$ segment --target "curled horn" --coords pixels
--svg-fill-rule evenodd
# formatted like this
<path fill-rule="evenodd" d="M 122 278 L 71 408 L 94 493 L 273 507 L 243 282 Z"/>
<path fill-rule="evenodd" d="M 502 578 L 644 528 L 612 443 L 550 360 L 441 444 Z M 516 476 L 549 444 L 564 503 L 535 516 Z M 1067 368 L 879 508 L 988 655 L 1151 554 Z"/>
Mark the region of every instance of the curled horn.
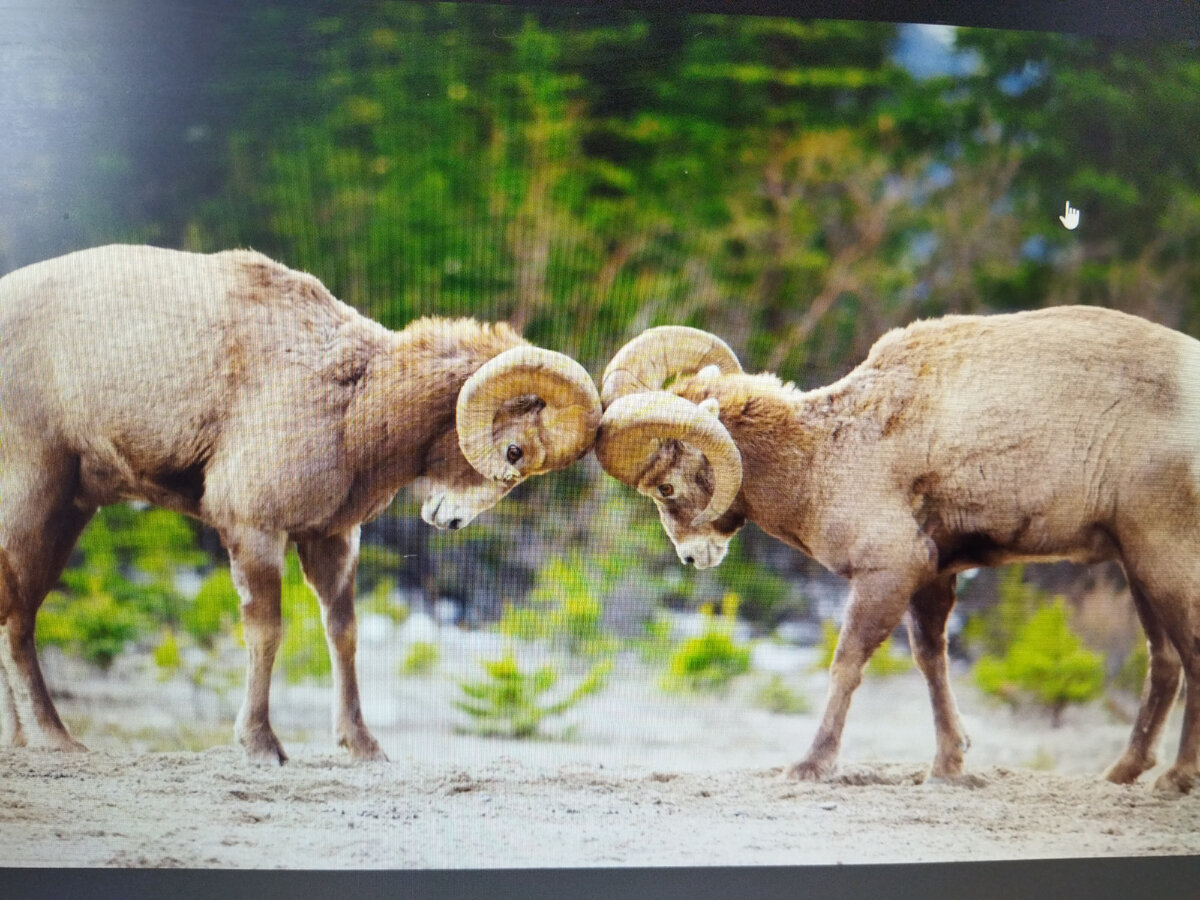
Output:
<path fill-rule="evenodd" d="M 699 526 L 715 520 L 732 504 L 740 489 L 742 477 L 741 455 L 734 441 L 716 416 L 699 406 L 666 391 L 648 391 L 616 398 L 604 412 L 595 446 L 596 455 L 605 471 L 625 484 L 636 487 L 649 459 L 663 441 L 675 439 L 694 447 L 706 457 L 713 470 L 714 491 L 706 508 L 694 518 L 692 525 Z"/>
<path fill-rule="evenodd" d="M 547 448 L 546 471 L 565 467 L 587 453 L 593 444 L 601 416 L 599 396 L 592 378 L 580 364 L 561 353 L 530 346 L 520 346 L 499 354 L 479 368 L 463 385 L 457 400 L 456 421 L 460 447 L 465 457 L 478 472 L 493 480 L 513 481 L 534 473 L 522 473 L 505 459 L 504 448 L 495 445 L 493 431 L 495 417 L 504 403 L 522 396 L 535 396 L 544 403 L 545 433 L 553 436 L 554 445 Z"/>
<path fill-rule="evenodd" d="M 601 397 L 606 408 L 618 398 L 634 393 L 661 389 L 671 376 L 696 373 L 706 366 L 716 365 L 724 375 L 743 371 L 736 356 L 723 340 L 705 331 L 683 326 L 663 326 L 647 330 L 627 343 L 611 360 L 603 375 Z"/>

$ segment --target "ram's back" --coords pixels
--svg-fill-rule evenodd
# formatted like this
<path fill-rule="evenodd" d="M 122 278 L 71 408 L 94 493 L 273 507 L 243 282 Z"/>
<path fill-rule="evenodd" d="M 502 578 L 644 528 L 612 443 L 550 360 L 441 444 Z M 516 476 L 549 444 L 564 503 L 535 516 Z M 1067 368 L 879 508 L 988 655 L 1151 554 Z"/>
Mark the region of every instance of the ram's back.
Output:
<path fill-rule="evenodd" d="M 872 392 L 893 397 L 892 436 L 879 442 L 901 483 L 910 485 L 915 508 L 931 529 L 1014 548 L 1020 556 L 1105 556 L 1109 548 L 1101 546 L 1127 521 L 1144 521 L 1156 505 L 1164 516 L 1195 508 L 1200 458 L 1200 343 L 1182 334 L 1135 317 L 1097 308 L 1065 307 L 1012 315 L 949 318 L 916 324 L 883 336 L 861 368 L 876 379 Z"/>
<path fill-rule="evenodd" d="M 362 329 L 361 317 L 329 295 L 316 279 L 297 273 L 250 251 L 231 251 L 209 255 L 118 245 L 82 251 L 19 270 L 0 280 L 0 418 L 10 453 L 71 452 L 81 459 L 82 481 L 91 480 L 91 501 L 100 503 L 134 495 L 187 508 L 188 473 L 197 474 L 230 438 L 230 431 L 259 432 L 275 441 L 289 420 L 300 420 L 318 431 L 325 427 L 300 409 L 330 405 L 327 374 L 345 363 L 337 335 Z M 179 498 L 154 496 L 156 488 L 181 493 Z"/>

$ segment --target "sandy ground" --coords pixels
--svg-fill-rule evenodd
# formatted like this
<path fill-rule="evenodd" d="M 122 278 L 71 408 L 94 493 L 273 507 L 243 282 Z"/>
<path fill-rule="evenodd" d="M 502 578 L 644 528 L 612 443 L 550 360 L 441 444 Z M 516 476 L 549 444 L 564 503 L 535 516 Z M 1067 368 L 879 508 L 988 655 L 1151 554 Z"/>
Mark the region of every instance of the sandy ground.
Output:
<path fill-rule="evenodd" d="M 292 758 L 287 766 L 268 769 L 248 765 L 229 737 L 239 691 L 198 690 L 182 679 L 159 683 L 147 661 L 124 660 L 105 678 L 59 658 L 47 662 L 62 714 L 93 752 L 72 756 L 25 749 L 0 749 L 0 865 L 372 869 L 780 865 L 1182 855 L 1200 853 L 1200 797 L 1165 798 L 1144 784 L 1118 788 L 1097 777 L 1123 746 L 1129 725 L 1103 706 L 1068 711 L 1063 727 L 1052 729 L 1043 715 L 994 707 L 958 677 L 958 694 L 973 745 L 967 759 L 976 787 L 922 785 L 934 743 L 925 687 L 916 673 L 864 682 L 850 711 L 838 777 L 826 784 L 794 783 L 782 776 L 783 766 L 801 755 L 814 731 L 826 677 L 810 670 L 811 653 L 767 646 L 756 655 L 760 668 L 726 697 L 681 697 L 660 691 L 653 673 L 634 657 L 620 657 L 608 687 L 547 728 L 548 738 L 522 741 L 471 735 L 450 702 L 458 693 L 456 679 L 478 677 L 478 659 L 498 655 L 501 642 L 493 635 L 439 629 L 442 662 L 431 676 L 399 677 L 395 670 L 413 633 L 367 622 L 360 654 L 366 718 L 391 759 L 386 763 L 351 765 L 327 735 L 329 690 L 276 682 L 272 719 Z M 780 716 L 755 707 L 750 698 L 768 668 L 779 671 L 813 701 L 813 713 Z M 1173 754 L 1179 723 L 1178 710 L 1168 728 L 1164 759 Z"/>

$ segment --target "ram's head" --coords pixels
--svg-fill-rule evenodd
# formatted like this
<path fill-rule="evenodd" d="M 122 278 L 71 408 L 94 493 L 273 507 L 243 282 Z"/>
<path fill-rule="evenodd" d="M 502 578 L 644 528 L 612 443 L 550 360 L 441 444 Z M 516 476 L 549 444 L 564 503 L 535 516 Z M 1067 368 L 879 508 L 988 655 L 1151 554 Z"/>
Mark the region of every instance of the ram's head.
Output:
<path fill-rule="evenodd" d="M 742 372 L 736 356 L 722 340 L 705 332 L 675 325 L 652 329 L 631 341 L 612 359 L 604 374 L 601 395 L 605 408 L 596 441 L 596 455 L 606 472 L 655 502 L 664 527 L 683 563 L 706 569 L 722 562 L 731 536 L 746 522 L 737 502 L 743 477 L 740 451 L 719 419 L 718 400 L 710 398 L 696 404 L 663 387 L 671 380 L 693 375 L 703 378 Z"/>
<path fill-rule="evenodd" d="M 422 501 L 422 519 L 439 528 L 458 529 L 502 499 L 512 489 L 527 478 L 560 469 L 579 459 L 592 448 L 601 416 L 601 406 L 594 382 L 581 365 L 561 353 L 525 345 L 504 351 L 484 364 L 466 382 L 458 395 L 454 429 L 443 434 L 429 450 L 425 471 L 415 486 Z"/>

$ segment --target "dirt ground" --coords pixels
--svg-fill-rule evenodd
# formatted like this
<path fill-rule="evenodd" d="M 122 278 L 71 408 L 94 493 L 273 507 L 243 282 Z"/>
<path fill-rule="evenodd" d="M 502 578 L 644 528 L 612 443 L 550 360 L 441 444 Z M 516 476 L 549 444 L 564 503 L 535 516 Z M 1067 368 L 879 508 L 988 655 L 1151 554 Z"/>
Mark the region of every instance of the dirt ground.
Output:
<path fill-rule="evenodd" d="M 46 665 L 64 716 L 93 752 L 72 756 L 25 749 L 0 749 L 0 866 L 398 869 L 790 865 L 1183 855 L 1200 853 L 1200 797 L 1161 797 L 1147 783 L 1119 788 L 1097 777 L 1122 748 L 1129 726 L 1117 712 L 1099 705 L 1070 711 L 1056 730 L 1036 711 L 1015 712 L 988 704 L 961 675 L 956 688 L 973 745 L 966 759 L 979 784 L 973 787 L 921 784 L 934 745 L 926 689 L 916 673 L 865 681 L 849 714 L 838 777 L 826 784 L 794 783 L 782 769 L 802 754 L 816 727 L 825 681 L 804 651 L 766 646 L 756 656 L 760 669 L 723 698 L 664 694 L 651 671 L 633 656 L 620 657 L 607 688 L 547 728 L 548 738 L 522 741 L 472 735 L 450 701 L 459 694 L 456 679 L 478 678 L 478 660 L 499 655 L 496 636 L 433 628 L 443 653 L 436 673 L 402 678 L 395 671 L 414 632 L 366 623 L 359 655 L 366 718 L 391 759 L 386 763 L 351 765 L 327 735 L 329 690 L 276 681 L 272 719 L 292 758 L 285 767 L 266 769 L 247 764 L 229 736 L 239 690 L 199 690 L 181 678 L 160 682 L 147 660 L 123 660 L 104 678 L 56 656 Z M 750 701 L 767 670 L 780 671 L 812 701 L 813 712 L 800 715 L 770 714 Z M 1179 726 L 1178 710 L 1168 727 L 1164 761 L 1173 754 Z"/>

